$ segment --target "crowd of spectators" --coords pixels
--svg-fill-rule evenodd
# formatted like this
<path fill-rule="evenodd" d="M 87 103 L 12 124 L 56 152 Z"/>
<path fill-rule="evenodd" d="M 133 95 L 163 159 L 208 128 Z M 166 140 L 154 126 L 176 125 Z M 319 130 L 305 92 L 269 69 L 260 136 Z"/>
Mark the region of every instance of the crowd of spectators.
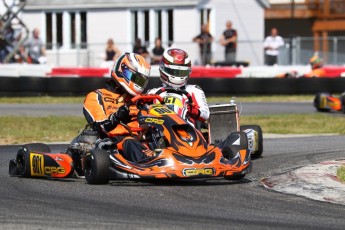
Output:
<path fill-rule="evenodd" d="M 23 42 L 20 42 L 22 34 L 20 33 L 15 33 L 11 26 L 2 30 L 0 36 L 0 63 L 19 63 L 23 62 L 35 64 L 46 63 L 45 47 L 41 38 L 39 29 L 35 28 L 32 32 L 31 36 Z M 225 28 L 218 41 L 219 44 L 224 47 L 224 63 L 231 65 L 236 62 L 237 38 L 238 37 L 237 30 L 232 27 L 232 23 L 229 19 L 225 24 Z M 202 65 L 207 65 L 212 64 L 212 44 L 215 40 L 209 31 L 209 24 L 205 24 L 201 26 L 201 32 L 191 40 L 199 45 L 200 63 Z M 266 37 L 264 41 L 263 48 L 265 52 L 265 65 L 276 65 L 278 61 L 279 48 L 283 46 L 284 42 L 283 38 L 278 35 L 278 31 L 275 27 L 271 29 L 271 34 Z M 132 52 L 142 55 L 146 60 L 152 64 L 159 64 L 160 61 L 165 49 L 162 45 L 161 39 L 158 36 L 155 40 L 154 46 L 150 51 L 145 45 L 140 38 L 136 38 Z M 104 60 L 107 62 L 116 61 L 122 53 L 112 38 L 109 38 L 106 44 Z"/>
<path fill-rule="evenodd" d="M 231 65 L 235 63 L 236 61 L 237 35 L 237 31 L 232 28 L 232 23 L 229 19 L 226 23 L 226 27 L 219 39 L 219 43 L 224 47 L 224 63 Z M 214 40 L 213 36 L 210 34 L 207 23 L 201 26 L 201 33 L 197 35 L 197 36 L 193 38 L 193 42 L 199 43 L 200 56 L 201 64 L 203 65 L 207 65 L 211 64 L 212 58 L 212 51 L 211 47 Z"/>
<path fill-rule="evenodd" d="M 0 25 L 2 29 L 0 37 L 0 63 L 22 63 L 24 62 L 32 64 L 40 64 L 46 62 L 45 51 L 45 47 L 41 38 L 40 37 L 40 32 L 38 28 L 33 29 L 31 36 L 25 40 L 22 39 L 22 32 L 15 32 L 11 26 L 4 28 Z"/>

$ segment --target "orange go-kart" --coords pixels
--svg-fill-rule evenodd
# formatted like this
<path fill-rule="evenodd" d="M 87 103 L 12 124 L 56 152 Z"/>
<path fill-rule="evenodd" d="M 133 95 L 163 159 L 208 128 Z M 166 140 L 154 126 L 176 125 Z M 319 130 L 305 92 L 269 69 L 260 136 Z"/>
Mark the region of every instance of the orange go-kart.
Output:
<path fill-rule="evenodd" d="M 104 184 L 113 179 L 134 179 L 199 178 L 223 177 L 227 179 L 237 180 L 242 178 L 251 171 L 252 165 L 246 132 L 234 132 L 228 135 L 221 150 L 216 144 L 210 144 L 199 130 L 195 128 L 166 106 L 162 98 L 158 95 L 140 95 L 132 98 L 131 103 L 136 104 L 140 110 L 137 116 L 139 127 L 132 127 L 122 124 L 130 133 L 157 154 L 140 162 L 131 162 L 125 159 L 121 153 L 122 149 L 118 149 L 110 144 L 106 149 L 96 148 L 97 133 L 87 128 L 73 140 L 66 153 L 51 154 L 48 146 L 41 144 L 30 144 L 22 146 L 18 151 L 16 159 L 10 161 L 10 174 L 27 177 L 68 177 L 73 174 L 78 177 L 85 177 L 89 184 Z M 153 104 L 153 100 L 158 100 L 161 104 Z"/>
<path fill-rule="evenodd" d="M 321 93 L 317 93 L 314 99 L 313 104 L 317 111 L 321 112 L 338 111 L 345 113 L 345 92 L 340 95 L 340 97 L 336 97 L 331 94 L 327 92 L 323 92 Z"/>

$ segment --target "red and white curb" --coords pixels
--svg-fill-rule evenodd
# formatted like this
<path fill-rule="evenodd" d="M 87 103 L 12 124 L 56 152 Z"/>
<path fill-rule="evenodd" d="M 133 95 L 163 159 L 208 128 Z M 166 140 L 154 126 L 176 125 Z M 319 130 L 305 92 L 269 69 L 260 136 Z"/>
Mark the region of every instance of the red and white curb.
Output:
<path fill-rule="evenodd" d="M 306 197 L 311 199 L 345 205 L 345 183 L 341 182 L 336 176 L 337 167 L 345 166 L 345 160 L 332 160 L 299 168 L 295 170 L 268 178 L 261 179 L 260 182 L 265 188 L 288 194 L 292 194 Z"/>

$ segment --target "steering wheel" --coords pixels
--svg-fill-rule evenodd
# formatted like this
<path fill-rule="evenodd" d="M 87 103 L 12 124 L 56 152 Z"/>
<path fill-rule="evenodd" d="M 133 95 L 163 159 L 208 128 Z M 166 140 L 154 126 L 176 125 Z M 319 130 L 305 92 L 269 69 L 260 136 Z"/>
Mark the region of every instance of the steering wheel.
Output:
<path fill-rule="evenodd" d="M 145 94 L 141 95 L 138 95 L 134 97 L 125 104 L 129 107 L 131 105 L 136 104 L 138 108 L 138 105 L 143 104 L 149 103 L 153 103 L 154 100 L 158 100 L 161 104 L 164 104 L 164 101 L 162 97 L 156 94 L 150 94 L 146 95 Z"/>
<path fill-rule="evenodd" d="M 164 88 L 163 86 L 162 88 L 158 90 L 155 94 L 155 95 L 159 95 L 164 92 L 171 93 L 175 93 L 183 96 L 184 95 L 186 96 L 188 100 L 187 103 L 191 105 L 193 105 L 193 101 L 192 97 L 186 90 L 178 89 L 170 87 Z"/>
<path fill-rule="evenodd" d="M 161 96 L 153 94 L 151 96 L 151 94 L 149 95 L 138 95 L 134 97 L 126 103 L 126 106 L 130 106 L 136 104 L 138 109 L 141 109 L 137 106 L 143 103 L 151 103 L 155 100 L 157 100 L 162 104 L 164 104 L 163 98 Z M 120 122 L 121 125 L 125 128 L 126 128 L 130 135 L 133 136 L 133 132 L 142 132 L 149 127 L 141 127 L 143 126 L 137 127 L 131 127 L 126 124 L 122 122 Z"/>

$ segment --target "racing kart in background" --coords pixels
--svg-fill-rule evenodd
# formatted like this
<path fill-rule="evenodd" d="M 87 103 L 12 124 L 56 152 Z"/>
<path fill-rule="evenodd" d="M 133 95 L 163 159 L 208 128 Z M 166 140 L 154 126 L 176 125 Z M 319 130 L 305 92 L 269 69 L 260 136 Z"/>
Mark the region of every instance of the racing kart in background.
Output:
<path fill-rule="evenodd" d="M 106 184 L 112 179 L 129 179 L 200 178 L 225 177 L 225 179 L 236 180 L 242 179 L 246 174 L 250 173 L 252 168 L 251 153 L 248 147 L 248 138 L 245 132 L 238 131 L 232 132 L 223 140 L 224 147 L 220 149 L 217 145 L 206 140 L 201 132 L 167 107 L 161 97 L 157 95 L 140 95 L 133 98 L 130 102 L 137 105 L 139 112 L 137 116 L 139 127 L 130 127 L 125 124 L 121 123 L 130 133 L 157 154 L 140 162 L 130 162 L 121 155 L 122 149 L 118 149 L 111 143 L 99 148 L 97 144 L 98 137 L 96 132 L 87 128 L 73 140 L 65 153 L 51 154 L 48 145 L 38 143 L 23 145 L 18 151 L 15 159 L 9 161 L 9 172 L 11 176 L 64 178 L 74 175 L 78 177 L 84 177 L 91 184 Z M 158 99 L 160 104 L 147 103 Z M 212 132 L 209 137 L 213 137 Z"/>
<path fill-rule="evenodd" d="M 320 92 L 322 93 L 317 93 L 315 97 L 314 98 L 313 104 L 317 111 L 321 112 L 340 111 L 343 113 L 345 113 L 345 92 L 344 92 L 338 97 L 336 97 L 331 94 L 327 92 Z"/>

